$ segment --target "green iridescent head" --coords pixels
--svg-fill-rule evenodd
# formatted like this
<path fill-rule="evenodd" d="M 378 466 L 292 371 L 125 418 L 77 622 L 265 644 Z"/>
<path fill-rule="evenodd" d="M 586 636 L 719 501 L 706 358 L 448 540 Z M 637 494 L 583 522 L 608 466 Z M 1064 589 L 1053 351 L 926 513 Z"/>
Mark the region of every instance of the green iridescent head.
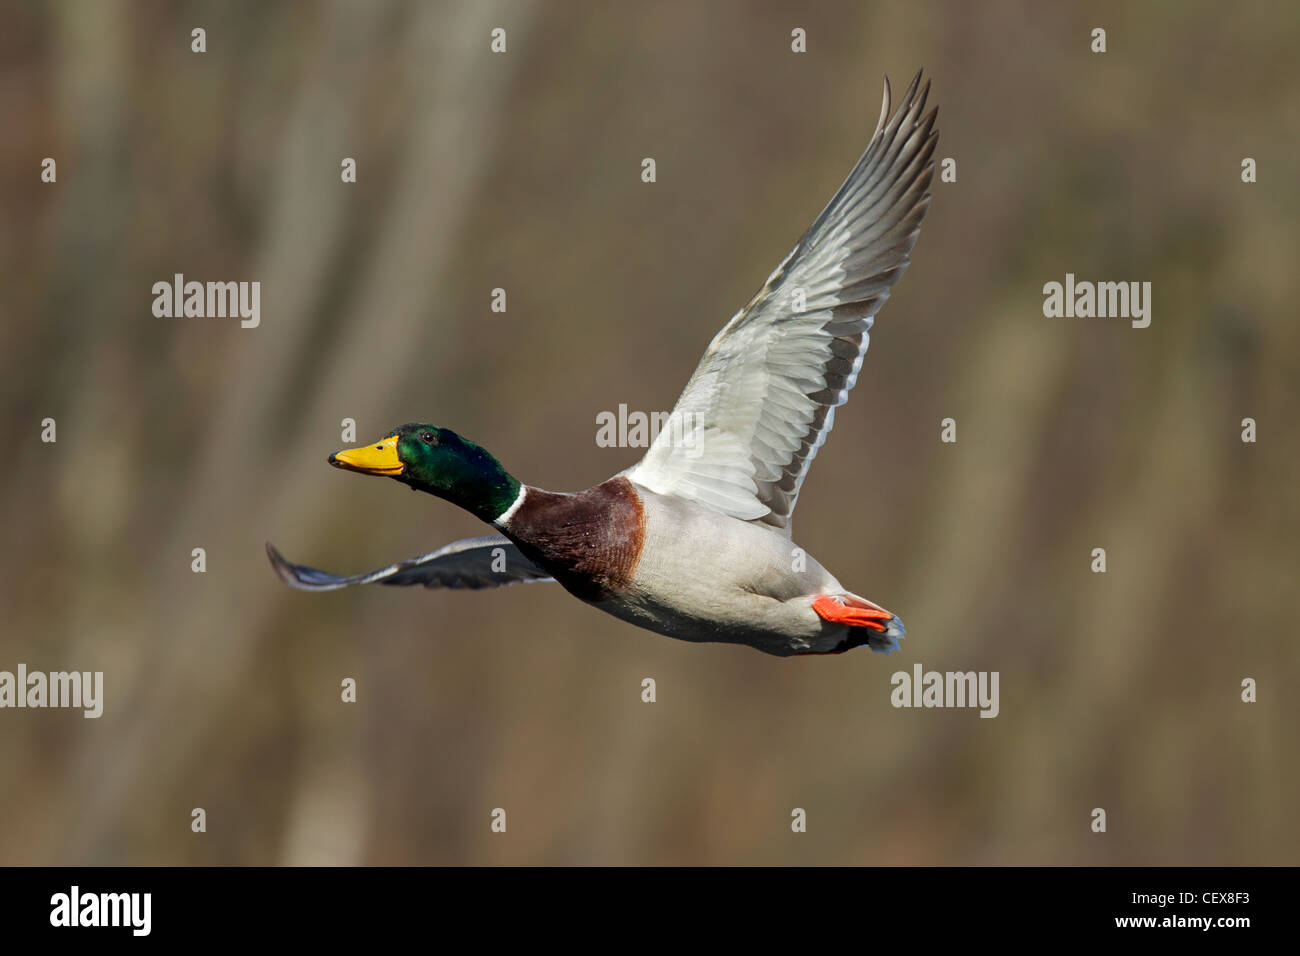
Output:
<path fill-rule="evenodd" d="M 365 474 L 391 477 L 416 489 L 445 499 L 490 522 L 506 511 L 518 496 L 520 485 L 488 451 L 448 429 L 425 423 L 408 423 L 393 430 L 384 438 L 370 444 L 342 450 L 329 456 L 328 462 L 336 467 Z"/>

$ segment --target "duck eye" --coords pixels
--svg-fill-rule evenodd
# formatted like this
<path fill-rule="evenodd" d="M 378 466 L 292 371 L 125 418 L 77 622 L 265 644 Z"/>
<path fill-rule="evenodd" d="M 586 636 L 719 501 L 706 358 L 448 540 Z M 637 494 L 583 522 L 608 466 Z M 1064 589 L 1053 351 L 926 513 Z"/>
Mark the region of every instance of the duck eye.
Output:
<path fill-rule="evenodd" d="M 424 431 L 420 437 L 424 442 L 431 445 L 436 444 L 436 439 L 434 434 L 429 431 Z"/>

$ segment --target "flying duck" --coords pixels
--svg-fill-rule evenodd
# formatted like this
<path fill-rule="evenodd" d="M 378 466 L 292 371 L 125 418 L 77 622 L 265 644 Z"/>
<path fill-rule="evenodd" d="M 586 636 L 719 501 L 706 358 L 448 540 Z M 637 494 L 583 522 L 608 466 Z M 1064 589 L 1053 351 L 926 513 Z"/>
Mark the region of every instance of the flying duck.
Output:
<path fill-rule="evenodd" d="M 888 654 L 906 633 L 898 616 L 848 589 L 791 539 L 791 520 L 800 488 L 861 368 L 875 316 L 906 268 L 930 200 L 937 107 L 924 112 L 929 86 L 917 74 L 893 118 L 886 78 L 879 122 L 867 148 L 829 203 L 748 304 L 715 336 L 673 410 L 640 463 L 582 492 L 557 493 L 522 484 L 485 449 L 447 428 L 422 423 L 402 424 L 374 443 L 335 452 L 327 461 L 340 469 L 390 478 L 458 505 L 494 527 L 496 533 L 455 543 L 365 574 L 339 576 L 289 562 L 268 543 L 272 567 L 287 584 L 308 591 L 324 591 L 368 583 L 478 589 L 523 582 L 557 581 L 576 598 L 627 622 L 683 641 L 743 644 L 777 656 L 838 653 L 863 645 Z"/>

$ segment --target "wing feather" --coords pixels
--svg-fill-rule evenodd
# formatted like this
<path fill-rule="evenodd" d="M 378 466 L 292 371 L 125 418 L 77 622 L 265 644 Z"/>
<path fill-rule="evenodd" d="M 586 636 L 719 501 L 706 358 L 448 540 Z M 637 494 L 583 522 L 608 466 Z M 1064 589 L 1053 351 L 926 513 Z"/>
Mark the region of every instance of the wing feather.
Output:
<path fill-rule="evenodd" d="M 511 541 L 501 534 L 456 541 L 427 554 L 404 560 L 370 572 L 349 576 L 340 576 L 289 562 L 268 542 L 267 550 L 272 566 L 284 582 L 300 590 L 327 591 L 358 584 L 378 583 L 397 586 L 422 585 L 427 588 L 480 589 L 525 582 L 553 580 L 549 575 L 526 558 Z"/>
<path fill-rule="evenodd" d="M 692 500 L 737 518 L 762 522 L 788 532 L 791 515 L 808 469 L 834 424 L 834 408 L 844 403 L 860 372 L 874 318 L 905 269 L 930 202 L 936 110 L 924 111 L 929 89 L 919 72 L 890 120 L 890 89 L 886 79 L 880 118 L 871 141 L 845 182 L 753 299 L 714 338 L 668 420 L 642 460 L 624 474 L 652 491 Z"/>

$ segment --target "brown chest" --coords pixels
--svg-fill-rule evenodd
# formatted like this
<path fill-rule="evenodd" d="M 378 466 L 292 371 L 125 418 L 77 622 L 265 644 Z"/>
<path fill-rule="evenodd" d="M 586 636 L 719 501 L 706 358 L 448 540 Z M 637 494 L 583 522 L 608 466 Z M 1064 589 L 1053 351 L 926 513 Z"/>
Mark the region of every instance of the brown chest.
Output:
<path fill-rule="evenodd" d="M 615 478 L 574 495 L 529 489 L 522 503 L 510 520 L 508 532 L 527 556 L 550 572 L 567 590 L 585 601 L 599 601 L 626 587 L 632 579 L 645 539 L 645 517 L 641 499 L 627 478 Z"/>

